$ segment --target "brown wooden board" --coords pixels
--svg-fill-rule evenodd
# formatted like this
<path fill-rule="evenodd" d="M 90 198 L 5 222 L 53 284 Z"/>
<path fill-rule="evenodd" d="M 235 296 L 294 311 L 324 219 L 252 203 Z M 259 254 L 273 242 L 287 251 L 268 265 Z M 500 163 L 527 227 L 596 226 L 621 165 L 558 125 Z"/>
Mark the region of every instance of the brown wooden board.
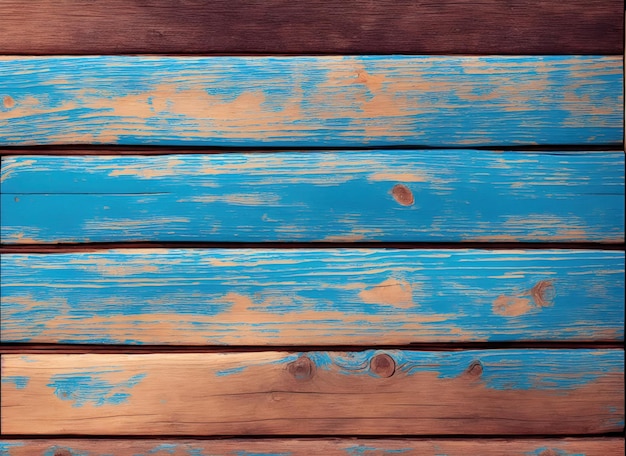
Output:
<path fill-rule="evenodd" d="M 5 434 L 140 435 L 429 435 L 593 434 L 624 431 L 624 354 L 622 350 L 538 350 L 534 349 L 439 352 L 397 350 L 352 352 L 318 352 L 294 353 L 280 352 L 125 355 L 2 355 L 2 429 Z"/>
<path fill-rule="evenodd" d="M 203 456 L 308 456 L 313 455 L 336 456 L 381 456 L 385 455 L 418 456 L 464 456 L 471 455 L 494 456 L 566 456 L 571 455 L 600 456 L 621 455 L 624 451 L 624 440 L 619 438 L 577 438 L 573 439 L 493 439 L 485 440 L 453 439 L 279 439 L 171 440 L 118 440 L 100 439 L 96 440 L 66 439 L 22 440 L 0 440 L 0 453 L 5 456 L 126 456 L 149 455 Z"/>
<path fill-rule="evenodd" d="M 3 0 L 0 5 L 0 53 L 15 54 L 229 53 L 330 54 L 401 53 L 522 54 L 565 54 L 580 53 L 617 54 L 622 52 L 623 0 L 529 0 L 512 2 L 497 0 L 447 0 L 428 2 L 409 0 L 314 0 L 303 2 L 280 0 L 186 0 L 113 0 L 96 2 L 88 0 Z"/>

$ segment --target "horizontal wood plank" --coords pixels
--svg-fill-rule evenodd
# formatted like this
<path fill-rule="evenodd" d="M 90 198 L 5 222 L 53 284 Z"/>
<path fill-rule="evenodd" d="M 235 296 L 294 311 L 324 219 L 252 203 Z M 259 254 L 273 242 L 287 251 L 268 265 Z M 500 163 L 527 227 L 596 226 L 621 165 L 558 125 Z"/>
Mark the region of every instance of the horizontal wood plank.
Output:
<path fill-rule="evenodd" d="M 296 353 L 270 352 L 218 354 L 91 355 L 2 355 L 2 429 L 5 434 L 196 435 L 281 435 L 522 434 L 582 434 L 623 431 L 624 425 L 624 350 L 504 350 L 437 352 L 371 350 L 362 352 L 318 352 Z"/>
<path fill-rule="evenodd" d="M 160 454 L 172 454 L 180 456 L 308 456 L 315 455 L 338 456 L 373 455 L 434 456 L 465 456 L 469 455 L 498 456 L 505 454 L 509 456 L 553 456 L 557 455 L 600 456 L 619 455 L 624 452 L 624 440 L 617 438 L 510 439 L 453 439 L 311 439 L 296 438 L 264 440 L 260 439 L 180 440 L 116 440 L 104 439 L 92 440 L 70 439 L 20 440 L 0 440 L 0 452 L 5 456 L 68 456 L 78 454 L 82 456 L 130 456 Z"/>
<path fill-rule="evenodd" d="M 2 342 L 20 343 L 198 345 L 313 345 L 406 344 L 417 342 L 532 341 L 624 341 L 624 264 L 623 251 L 527 251 L 328 249 L 266 250 L 261 249 L 143 250 L 132 249 L 88 253 L 46 254 L 7 254 L 2 256 Z"/>
<path fill-rule="evenodd" d="M 517 1 L 513 4 L 497 0 L 444 0 L 436 2 L 419 2 L 412 0 L 310 0 L 306 2 L 287 2 L 283 0 L 187 0 L 183 3 L 173 0 L 144 1 L 112 0 L 103 3 L 86 0 L 58 0 L 36 1 L 3 0 L 0 4 L 0 49 L 8 54 L 227 53 L 290 53 L 294 54 L 329 53 L 404 53 L 553 54 L 584 53 L 617 54 L 622 52 L 623 16 L 623 0 L 569 0 L 565 2 L 533 0 Z"/>
<path fill-rule="evenodd" d="M 443 146 L 544 145 L 583 144 L 622 145 L 623 136 L 623 56 L 395 56 L 271 57 L 166 57 L 142 56 L 36 57 L 5 57 L 0 60 L 0 146 L 60 144 L 84 144 L 224 146 L 338 147 L 375 146 Z"/>
<path fill-rule="evenodd" d="M 624 153 L 561 153 L 499 152 L 463 150 L 395 150 L 389 151 L 298 152 L 147 156 L 138 157 L 28 156 L 3 157 L 1 173 L 1 231 L 3 244 L 145 241 L 160 242 L 182 241 L 209 242 L 348 242 L 353 241 L 422 242 L 531 242 L 624 242 Z"/>

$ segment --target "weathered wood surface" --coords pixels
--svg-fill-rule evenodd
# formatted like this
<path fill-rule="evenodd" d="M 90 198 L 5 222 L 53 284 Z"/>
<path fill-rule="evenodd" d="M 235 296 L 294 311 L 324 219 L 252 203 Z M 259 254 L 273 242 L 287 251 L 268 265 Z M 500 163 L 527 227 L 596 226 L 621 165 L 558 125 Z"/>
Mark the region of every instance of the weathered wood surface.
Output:
<path fill-rule="evenodd" d="M 435 2 L 419 2 L 412 0 L 380 0 L 373 2 L 358 0 L 312 0 L 305 2 L 287 2 L 283 0 L 224 0 L 150 1 L 109 0 L 102 2 L 83 0 L 43 0 L 35 1 L 3 0 L 0 4 L 0 49 L 5 53 L 29 54 L 176 53 L 332 53 L 403 53 L 556 54 L 579 53 L 617 54 L 622 52 L 623 14 L 624 3 L 620 0 L 569 0 L 565 2 L 533 0 L 506 2 L 495 0 L 446 0 Z"/>
<path fill-rule="evenodd" d="M 293 345 L 407 344 L 412 342 L 491 341 L 624 341 L 624 264 L 623 251 L 526 251 L 325 249 L 269 250 L 265 249 L 141 250 L 131 249 L 88 253 L 2 255 L 2 342 L 47 343 Z"/>
<path fill-rule="evenodd" d="M 0 454 L 7 456 L 112 456 L 172 455 L 183 456 L 307 456 L 313 455 L 336 456 L 380 456 L 384 455 L 421 456 L 466 456 L 470 455 L 493 456 L 565 456 L 609 456 L 624 454 L 624 440 L 619 438 L 503 439 L 472 440 L 468 439 L 331 439 L 295 439 L 247 440 L 243 439 L 197 440 L 190 439 L 180 440 L 112 440 L 108 439 L 88 440 L 75 439 L 11 440 L 0 441 Z"/>
<path fill-rule="evenodd" d="M 624 242 L 624 153 L 541 153 L 458 150 L 394 150 L 291 153 L 268 153 L 105 157 L 59 156 L 19 156 L 2 158 L 1 176 L 2 243 L 56 243 L 79 242 L 156 241 L 266 242 L 271 241 L 419 241 L 442 242 L 477 241 Z"/>
<path fill-rule="evenodd" d="M 280 353 L 270 352 L 217 354 L 85 355 L 2 355 L 2 425 L 5 434 L 196 435 L 279 435 L 524 434 L 589 434 L 624 430 L 624 350 L 554 350 L 499 350 L 444 352 L 394 351 Z"/>
<path fill-rule="evenodd" d="M 623 56 L 492 56 L 480 57 L 462 56 L 202 57 L 94 56 L 90 57 L 4 57 L 0 62 L 0 145 L 87 144 L 233 146 L 271 146 L 298 147 L 379 145 L 466 146 L 596 144 L 623 144 Z"/>

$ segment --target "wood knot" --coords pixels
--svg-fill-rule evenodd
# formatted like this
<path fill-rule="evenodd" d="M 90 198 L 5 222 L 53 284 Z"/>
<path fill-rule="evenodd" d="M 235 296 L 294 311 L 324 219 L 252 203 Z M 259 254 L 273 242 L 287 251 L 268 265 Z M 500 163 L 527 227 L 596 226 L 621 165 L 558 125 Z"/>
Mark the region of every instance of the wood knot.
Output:
<path fill-rule="evenodd" d="M 374 373 L 380 377 L 387 378 L 392 376 L 395 372 L 396 367 L 395 362 L 392 357 L 386 354 L 378 354 L 373 357 L 370 363 L 370 370 Z"/>
<path fill-rule="evenodd" d="M 470 363 L 470 364 L 466 370 L 465 373 L 466 376 L 472 378 L 477 378 L 481 376 L 483 372 L 483 368 L 482 364 L 479 360 L 475 360 Z"/>
<path fill-rule="evenodd" d="M 402 184 L 398 184 L 393 187 L 391 192 L 394 199 L 400 204 L 404 206 L 411 206 L 414 202 L 414 198 L 412 193 L 409 188 Z"/>
<path fill-rule="evenodd" d="M 7 95 L 3 99 L 3 104 L 5 108 L 10 109 L 14 107 L 15 105 L 15 100 L 11 97 Z"/>
<path fill-rule="evenodd" d="M 307 380 L 313 377 L 315 371 L 315 367 L 313 363 L 308 356 L 303 355 L 296 360 L 288 364 L 287 369 L 289 372 L 296 380 L 301 381 Z"/>
<path fill-rule="evenodd" d="M 69 450 L 65 449 L 59 449 L 54 452 L 54 456 L 72 456 L 72 454 Z"/>
<path fill-rule="evenodd" d="M 543 451 L 537 456 L 559 456 L 560 453 L 558 453 L 555 451 L 551 449 L 547 449 Z"/>
<path fill-rule="evenodd" d="M 543 307 L 551 305 L 556 295 L 555 289 L 551 281 L 543 280 L 537 283 L 530 291 L 531 296 L 535 304 L 540 307 Z"/>

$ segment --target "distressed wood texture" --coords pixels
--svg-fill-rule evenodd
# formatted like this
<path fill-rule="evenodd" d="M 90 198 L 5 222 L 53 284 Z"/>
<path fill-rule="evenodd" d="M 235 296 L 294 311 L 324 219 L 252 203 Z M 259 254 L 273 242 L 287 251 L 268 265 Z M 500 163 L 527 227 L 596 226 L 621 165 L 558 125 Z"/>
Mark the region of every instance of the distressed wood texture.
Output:
<path fill-rule="evenodd" d="M 72 455 L 89 456 L 137 456 L 160 455 L 195 456 L 309 456 L 313 455 L 336 456 L 381 456 L 385 455 L 420 456 L 466 456 L 470 455 L 493 456 L 594 456 L 611 456 L 624 454 L 624 440 L 616 438 L 536 439 L 495 439 L 481 440 L 459 439 L 450 440 L 442 439 L 310 439 L 286 439 L 256 440 L 235 439 L 215 440 L 112 440 L 106 439 L 90 440 L 72 439 L 22 440 L 0 440 L 0 453 L 4 456 L 68 456 Z"/>
<path fill-rule="evenodd" d="M 51 343 L 265 345 L 331 345 L 408 344 L 413 342 L 490 341 L 624 341 L 624 252 L 593 251 L 363 250 L 358 249 L 238 250 L 156 250 L 127 250 L 45 255 L 35 254 L 8 254 L 2 256 L 2 342 Z"/>
<path fill-rule="evenodd" d="M 200 57 L 95 56 L 89 57 L 4 57 L 0 62 L 0 145 L 83 144 L 312 147 L 327 146 L 485 146 L 504 145 L 623 144 L 623 56 L 494 56 L 480 57 L 462 56 Z"/>
<path fill-rule="evenodd" d="M 5 434 L 198 435 L 286 435 L 517 434 L 589 434 L 624 430 L 624 352 L 620 350 L 533 350 L 529 349 L 443 352 L 391 351 L 282 353 L 270 352 L 217 354 L 83 355 L 2 355 L 1 425 Z"/>
<path fill-rule="evenodd" d="M 294 152 L 268 153 L 107 157 L 37 156 L 2 157 L 1 181 L 2 242 L 8 244 L 141 241 L 207 241 L 211 242 L 332 241 L 523 242 L 527 241 L 620 243 L 624 241 L 624 153 L 541 153 L 458 150 L 396 150 L 390 151 Z"/>
<path fill-rule="evenodd" d="M 411 0 L 312 0 L 304 2 L 290 2 L 282 0 L 188 0 L 183 3 L 175 0 L 109 0 L 103 3 L 84 0 L 59 0 L 37 1 L 2 0 L 0 6 L 0 49 L 6 54 L 194 53 L 332 53 L 406 53 L 553 54 L 584 53 L 617 54 L 622 52 L 623 0 L 569 0 L 565 2 L 534 0 L 508 2 L 497 0 L 444 0 L 436 2 L 423 2 Z"/>

